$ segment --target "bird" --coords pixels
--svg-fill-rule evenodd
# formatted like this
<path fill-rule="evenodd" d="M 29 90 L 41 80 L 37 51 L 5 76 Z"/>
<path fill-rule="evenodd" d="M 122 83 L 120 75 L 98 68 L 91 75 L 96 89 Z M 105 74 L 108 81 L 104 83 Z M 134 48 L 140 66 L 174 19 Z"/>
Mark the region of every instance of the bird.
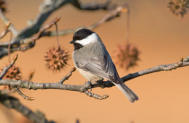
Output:
<path fill-rule="evenodd" d="M 124 94 L 129 100 L 132 103 L 138 100 L 138 96 L 127 86 L 124 84 L 120 78 L 116 68 L 108 52 L 99 35 L 91 30 L 86 28 L 81 28 L 76 31 L 73 35 L 73 40 L 69 43 L 73 44 L 74 50 L 72 54 L 73 61 L 76 68 L 80 73 L 82 75 L 90 82 L 97 81 L 105 79 L 110 81 L 111 82 L 123 92 Z"/>

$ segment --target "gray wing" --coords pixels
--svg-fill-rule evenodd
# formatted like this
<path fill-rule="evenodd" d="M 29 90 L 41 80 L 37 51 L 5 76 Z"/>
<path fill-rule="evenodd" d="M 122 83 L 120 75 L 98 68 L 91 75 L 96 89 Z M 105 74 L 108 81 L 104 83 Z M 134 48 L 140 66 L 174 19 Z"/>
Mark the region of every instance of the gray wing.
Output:
<path fill-rule="evenodd" d="M 89 53 L 85 55 L 89 55 L 88 56 L 87 58 L 84 54 L 84 57 L 80 58 L 80 59 L 77 63 L 76 61 L 76 66 L 81 69 L 85 71 L 86 71 L 90 72 L 100 77 L 105 78 L 112 81 L 116 83 L 118 83 L 120 82 L 120 78 L 117 72 L 115 65 L 113 63 L 111 58 L 109 54 L 104 46 L 103 44 L 101 48 L 102 49 L 97 49 L 101 51 L 102 52 Z M 92 49 L 89 50 L 93 51 Z"/>

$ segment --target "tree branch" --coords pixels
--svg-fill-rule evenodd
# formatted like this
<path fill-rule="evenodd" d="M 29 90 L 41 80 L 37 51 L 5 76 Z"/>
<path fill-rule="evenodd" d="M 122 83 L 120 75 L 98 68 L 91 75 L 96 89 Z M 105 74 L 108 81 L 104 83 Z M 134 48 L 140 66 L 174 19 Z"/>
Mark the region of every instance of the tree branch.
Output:
<path fill-rule="evenodd" d="M 84 10 L 95 10 L 104 9 L 108 7 L 109 5 L 109 0 L 106 3 L 102 4 L 82 4 L 77 0 L 43 0 L 45 1 L 41 4 L 40 11 L 37 17 L 34 19 L 33 23 L 22 30 L 18 33 L 17 32 L 14 28 L 14 27 L 12 24 L 10 27 L 11 31 L 13 32 L 15 36 L 11 41 L 10 46 L 11 46 L 11 50 L 12 52 L 20 50 L 20 47 L 21 45 L 24 41 L 25 40 L 29 38 L 40 31 L 40 29 L 43 24 L 51 14 L 60 8 L 69 3 L 70 3 L 79 9 Z M 10 42 L 2 42 L 4 43 L 0 43 L 0 58 L 7 55 L 8 54 L 8 50 L 7 50 L 9 43 Z M 8 20 L 0 10 L 0 16 L 2 20 L 6 23 L 10 22 Z M 31 44 L 32 46 L 30 47 L 25 47 L 24 51 L 28 49 L 32 48 L 33 45 L 33 44 Z M 79 6 L 75 4 L 75 3 L 79 4 Z M 94 9 L 95 8 L 97 9 Z"/>
<path fill-rule="evenodd" d="M 98 21 L 87 27 L 87 28 L 92 29 L 94 29 L 98 27 L 102 24 L 106 22 L 108 22 L 120 16 L 120 15 L 123 10 L 123 9 L 127 9 L 125 5 L 121 5 L 123 6 L 118 6 L 114 9 L 109 12 L 102 18 Z M 58 34 L 59 36 L 63 36 L 68 34 L 73 33 L 79 28 L 83 28 L 82 27 L 78 27 L 74 29 L 67 29 L 59 31 Z M 46 31 L 41 35 L 44 36 L 57 36 L 57 32 L 55 31 Z"/>
<path fill-rule="evenodd" d="M 31 25 L 27 27 L 21 31 L 20 32 L 17 36 L 13 39 L 12 44 L 19 43 L 21 39 L 22 40 L 26 38 L 28 38 L 35 34 L 39 32 L 40 28 L 42 25 L 51 14 L 58 9 L 62 7 L 68 3 L 72 3 L 72 4 L 76 2 L 80 4 L 80 6 L 85 6 L 89 5 L 90 4 L 89 3 L 85 5 L 83 5 L 77 0 L 51 0 L 53 1 L 48 0 L 44 0 L 44 1 L 41 5 L 39 14 L 38 15 Z M 9 45 L 7 43 L 3 43 L 1 44 L 0 45 L 1 47 Z M 97 5 L 99 6 L 102 4 L 93 4 L 95 5 L 90 5 L 91 6 L 87 8 L 89 8 Z M 100 7 L 95 10 L 101 9 Z M 75 7 L 79 7 L 74 4 Z M 88 9 L 83 9 L 84 10 L 90 10 Z M 103 3 L 102 6 L 105 6 Z M 105 5 L 108 6 L 108 4 Z M 79 9 L 81 9 L 83 8 L 81 8 Z"/>
<path fill-rule="evenodd" d="M 168 71 L 176 69 L 182 67 L 189 66 L 189 55 L 188 57 L 181 59 L 179 62 L 170 64 L 161 65 L 157 66 L 147 69 L 137 72 L 130 74 L 124 77 L 122 77 L 123 82 L 124 81 L 127 81 L 143 75 L 144 75 L 156 72 L 164 71 Z"/>
<path fill-rule="evenodd" d="M 45 83 L 39 83 L 27 81 L 21 80 L 0 80 L 0 85 L 8 85 L 12 87 L 13 88 L 23 88 L 36 90 L 39 89 L 57 89 L 64 90 L 75 91 L 79 92 L 84 93 L 87 95 L 96 99 L 105 99 L 107 98 L 106 94 L 105 96 L 100 96 L 96 94 L 90 93 L 88 90 L 93 88 L 100 87 L 104 88 L 109 87 L 115 86 L 109 81 L 102 81 L 95 83 L 91 84 L 93 83 L 88 82 L 82 85 L 78 85 L 62 84 L 59 82 L 53 83 L 55 82 Z M 121 78 L 123 82 L 125 82 L 129 80 L 133 79 L 140 76 L 148 74 L 162 71 L 166 71 L 171 70 L 182 67 L 189 66 L 189 57 L 186 58 L 176 63 L 171 64 L 161 65 L 150 68 L 137 72 L 130 74 L 127 75 Z"/>
<path fill-rule="evenodd" d="M 91 3 L 87 3 L 83 4 L 84 3 L 79 2 L 79 0 L 72 0 L 71 4 L 75 7 L 79 9 L 80 10 L 91 10 L 89 11 L 97 10 L 101 10 L 101 9 L 105 10 L 109 9 L 110 6 L 109 6 L 111 2 L 111 0 L 107 0 L 106 2 L 102 3 L 94 3 L 96 2 Z"/>
<path fill-rule="evenodd" d="M 25 44 L 24 47 L 21 46 L 15 50 L 23 51 L 27 51 L 26 50 L 31 48 L 35 46 L 37 40 L 39 40 L 42 36 L 42 35 L 45 31 L 49 29 L 54 25 L 57 23 L 58 23 L 59 19 L 60 21 L 60 16 L 59 18 L 55 18 L 53 21 L 46 25 L 42 27 L 41 28 L 39 32 L 34 36 L 31 38 L 27 40 L 22 41 L 22 44 Z"/>
<path fill-rule="evenodd" d="M 11 45 L 20 45 L 20 41 L 30 37 L 35 34 L 39 32 L 42 25 L 51 14 L 58 9 L 63 6 L 67 3 L 71 1 L 69 0 L 44 0 L 44 1 L 41 5 L 39 14 L 38 15 L 35 19 L 32 24 L 25 28 L 17 34 L 17 36 L 11 41 Z M 2 43 L 1 42 L 0 47 L 8 47 L 9 42 L 4 42 L 6 43 Z"/>
<path fill-rule="evenodd" d="M 12 96 L 6 94 L 2 94 L 0 91 L 0 103 L 4 105 L 4 106 L 8 108 L 13 109 L 20 113 L 26 117 L 30 120 L 34 122 L 35 123 L 56 123 L 53 121 L 48 121 L 43 113 L 39 112 L 41 111 L 34 112 L 30 109 L 24 105 L 16 98 Z"/>

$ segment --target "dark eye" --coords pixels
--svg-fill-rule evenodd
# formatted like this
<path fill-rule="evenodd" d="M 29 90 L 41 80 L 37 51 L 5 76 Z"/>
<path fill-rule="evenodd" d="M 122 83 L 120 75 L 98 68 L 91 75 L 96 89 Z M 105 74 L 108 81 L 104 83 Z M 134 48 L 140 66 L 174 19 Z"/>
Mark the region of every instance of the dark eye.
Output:
<path fill-rule="evenodd" d="M 73 40 L 81 40 L 82 38 L 82 36 L 75 36 L 74 35 Z"/>

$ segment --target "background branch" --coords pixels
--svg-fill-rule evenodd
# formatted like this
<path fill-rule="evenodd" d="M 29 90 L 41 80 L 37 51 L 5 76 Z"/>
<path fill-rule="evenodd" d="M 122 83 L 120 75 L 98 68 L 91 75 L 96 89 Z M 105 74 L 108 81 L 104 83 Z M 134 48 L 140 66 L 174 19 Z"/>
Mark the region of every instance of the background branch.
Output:
<path fill-rule="evenodd" d="M 102 10 L 100 9 L 105 10 L 110 9 L 109 6 L 110 8 L 109 4 L 110 6 L 111 0 L 107 0 L 106 2 L 102 3 L 95 3 L 97 2 L 89 3 L 85 3 L 85 4 L 80 2 L 79 0 L 72 0 L 71 4 L 80 10 L 92 10 L 90 11 L 97 10 Z"/>
<path fill-rule="evenodd" d="M 110 0 L 107 1 L 107 2 L 99 4 L 100 3 L 90 4 L 91 3 L 83 4 L 82 2 L 82 4 L 77 0 L 44 0 L 40 7 L 40 11 L 36 18 L 34 20 L 32 24 L 26 27 L 17 33 L 17 31 L 15 30 L 13 25 L 11 24 L 10 28 L 13 33 L 15 36 L 11 41 L 10 46 L 11 44 L 11 50 L 12 52 L 20 50 L 21 44 L 25 42 L 24 40 L 26 40 L 35 34 L 37 34 L 40 30 L 43 24 L 51 14 L 60 8 L 69 3 L 81 10 L 89 10 L 87 11 L 94 10 L 98 10 L 102 9 L 106 10 L 108 8 L 110 1 Z M 7 50 L 9 43 L 10 42 L 2 42 L 4 43 L 0 43 L 0 58 L 2 58 L 4 56 L 8 55 L 8 50 Z M 10 22 L 9 21 L 0 10 L 0 16 L 2 20 L 6 23 Z M 24 51 L 28 49 L 32 48 L 33 44 L 32 43 L 30 47 L 25 47 Z"/>
<path fill-rule="evenodd" d="M 46 25 L 42 27 L 41 28 L 39 32 L 34 36 L 31 38 L 27 40 L 22 41 L 22 44 L 24 44 L 23 48 L 22 46 L 21 46 L 15 50 L 23 51 L 27 51 L 26 50 L 31 48 L 35 46 L 37 40 L 39 40 L 42 36 L 42 35 L 45 31 L 49 29 L 54 25 L 60 20 L 60 16 L 59 18 L 55 18 L 53 21 Z"/>
<path fill-rule="evenodd" d="M 125 9 L 127 10 L 126 6 L 125 5 L 119 6 L 118 6 L 114 9 L 110 11 L 102 18 L 98 21 L 87 27 L 84 27 L 90 29 L 94 29 L 98 27 L 102 24 L 106 22 L 108 22 L 114 19 L 119 17 L 121 13 Z M 46 31 L 41 35 L 44 36 L 57 36 L 58 33 L 59 36 L 63 36 L 68 34 L 73 33 L 79 28 L 83 28 L 82 27 L 78 27 L 74 29 L 68 29 L 62 30 L 57 33 L 55 32 L 57 31 Z"/>
<path fill-rule="evenodd" d="M 26 106 L 24 105 L 16 98 L 7 94 L 2 94 L 0 91 L 0 103 L 6 107 L 12 109 L 13 109 L 25 116 L 27 118 L 35 123 L 56 123 L 53 121 L 48 121 L 45 116 L 44 114 L 39 111 L 34 112 Z"/>

